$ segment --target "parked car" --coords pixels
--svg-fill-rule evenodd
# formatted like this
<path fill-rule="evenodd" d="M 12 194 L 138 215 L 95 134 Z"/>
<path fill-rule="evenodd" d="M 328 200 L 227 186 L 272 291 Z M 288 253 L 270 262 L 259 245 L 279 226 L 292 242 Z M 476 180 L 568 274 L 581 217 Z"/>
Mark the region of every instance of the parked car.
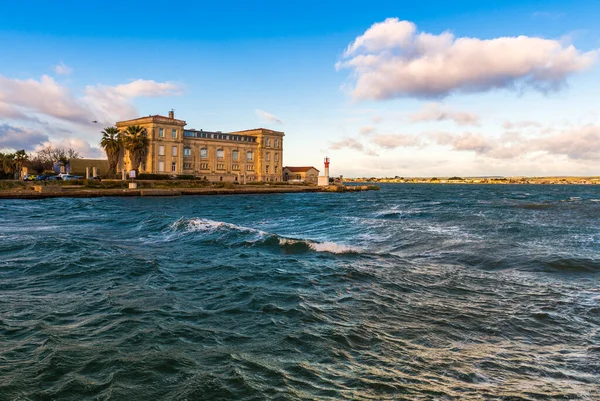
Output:
<path fill-rule="evenodd" d="M 49 181 L 52 180 L 62 180 L 62 178 L 60 176 L 56 175 L 54 176 L 49 176 L 45 179 Z"/>
<path fill-rule="evenodd" d="M 59 175 L 62 179 L 63 180 L 79 180 L 84 178 L 82 176 L 78 176 L 69 174 L 61 174 Z"/>
<path fill-rule="evenodd" d="M 35 174 L 25 174 L 23 178 L 24 181 L 35 181 L 37 179 L 37 175 Z"/>
<path fill-rule="evenodd" d="M 48 176 L 44 175 L 37 175 L 36 180 L 37 181 L 43 181 L 47 180 Z"/>

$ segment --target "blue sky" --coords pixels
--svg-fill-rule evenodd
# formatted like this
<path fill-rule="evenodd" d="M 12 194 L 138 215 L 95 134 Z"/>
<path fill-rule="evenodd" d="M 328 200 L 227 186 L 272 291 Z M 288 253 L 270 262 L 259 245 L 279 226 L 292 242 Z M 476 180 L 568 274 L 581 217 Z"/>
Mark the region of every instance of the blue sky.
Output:
<path fill-rule="evenodd" d="M 45 143 L 74 146 L 87 156 L 101 156 L 97 144 L 101 128 L 120 118 L 160 113 L 165 114 L 171 108 L 193 128 L 224 131 L 263 127 L 285 131 L 285 165 L 321 165 L 325 154 L 332 159 L 332 173 L 350 176 L 561 175 L 597 175 L 597 159 L 600 155 L 600 121 L 595 104 L 600 84 L 596 50 L 600 48 L 600 34 L 595 20 L 600 6 L 590 1 L 458 1 L 431 1 L 425 6 L 410 2 L 296 1 L 221 2 L 212 5 L 195 2 L 61 2 L 23 1 L 2 4 L 0 29 L 0 149 L 27 148 L 30 152 Z"/>

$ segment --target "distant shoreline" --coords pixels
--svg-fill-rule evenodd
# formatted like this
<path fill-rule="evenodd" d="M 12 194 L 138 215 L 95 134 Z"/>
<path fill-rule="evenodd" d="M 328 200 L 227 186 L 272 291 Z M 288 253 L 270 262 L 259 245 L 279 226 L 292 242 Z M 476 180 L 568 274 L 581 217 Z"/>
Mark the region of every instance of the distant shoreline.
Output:
<path fill-rule="evenodd" d="M 463 177 L 451 177 L 447 178 L 427 177 L 412 178 L 410 177 L 388 178 L 351 178 L 345 179 L 345 183 L 405 183 L 428 184 L 496 184 L 500 185 L 504 184 L 523 185 L 600 185 L 600 176 L 581 177 L 573 176 L 571 177 Z"/>

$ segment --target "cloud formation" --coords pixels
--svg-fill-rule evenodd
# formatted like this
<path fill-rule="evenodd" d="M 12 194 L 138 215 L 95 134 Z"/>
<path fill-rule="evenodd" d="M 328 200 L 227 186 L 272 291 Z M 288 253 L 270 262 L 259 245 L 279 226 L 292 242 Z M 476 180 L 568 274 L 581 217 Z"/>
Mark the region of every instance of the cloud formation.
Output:
<path fill-rule="evenodd" d="M 566 45 L 556 40 L 525 36 L 484 39 L 462 37 L 456 38 L 451 32 L 444 32 L 438 35 L 419 31 L 414 23 L 393 18 L 372 25 L 363 35 L 356 38 L 344 52 L 344 60 L 336 64 L 337 69 L 351 69 L 356 80 L 351 96 L 358 100 L 379 100 L 400 97 L 435 98 L 446 96 L 455 92 L 482 92 L 498 88 L 529 88 L 542 91 L 555 90 L 564 86 L 569 75 L 588 69 L 595 61 L 598 51 L 581 52 L 571 45 Z"/>
<path fill-rule="evenodd" d="M 283 124 L 283 121 L 278 118 L 274 115 L 265 111 L 256 108 L 255 112 L 258 117 L 264 122 L 268 123 L 272 123 Z"/>
<path fill-rule="evenodd" d="M 182 93 L 183 89 L 180 85 L 170 82 L 157 82 L 150 80 L 138 80 L 125 84 L 114 86 L 97 85 L 93 86 L 86 86 L 83 96 L 78 97 L 69 88 L 58 83 L 51 76 L 43 75 L 39 81 L 34 79 L 21 80 L 8 78 L 0 75 L 0 117 L 18 120 L 39 120 L 38 116 L 54 118 L 67 122 L 88 125 L 93 119 L 105 124 L 113 124 L 116 120 L 136 117 L 137 112 L 133 104 L 133 99 L 141 97 L 173 96 Z"/>
<path fill-rule="evenodd" d="M 512 122 L 508 120 L 507 120 L 502 124 L 503 128 L 508 129 L 515 129 L 531 127 L 542 127 L 541 123 L 535 121 L 531 121 L 529 120 Z"/>
<path fill-rule="evenodd" d="M 375 135 L 371 140 L 372 143 L 382 148 L 389 149 L 394 149 L 400 147 L 413 147 L 421 145 L 421 141 L 419 137 L 413 135 L 393 134 L 382 134 L 378 135 Z"/>
<path fill-rule="evenodd" d="M 369 126 L 364 126 L 359 129 L 359 134 L 362 135 L 370 135 L 376 131 L 375 127 Z"/>
<path fill-rule="evenodd" d="M 64 137 L 66 138 L 54 139 L 47 139 L 43 142 L 37 144 L 34 151 L 38 151 L 48 146 L 55 148 L 61 148 L 66 149 L 70 148 L 78 152 L 80 157 L 93 158 L 105 158 L 106 156 L 103 150 L 97 147 L 93 147 L 84 139 L 72 137 Z"/>
<path fill-rule="evenodd" d="M 453 152 L 472 152 L 476 155 L 490 160 L 501 160 L 522 159 L 529 155 L 541 155 L 588 162 L 600 160 L 600 126 L 594 125 L 588 125 L 579 127 L 567 129 L 550 134 L 539 128 L 538 135 L 524 134 L 513 131 L 508 131 L 499 136 L 490 136 L 475 132 L 454 133 L 443 131 L 424 132 L 419 135 L 405 134 L 376 134 L 369 136 L 362 136 L 355 138 L 346 137 L 331 144 L 330 149 L 352 149 L 367 154 L 377 154 L 368 146 L 371 145 L 386 150 L 401 148 L 424 148 L 428 146 L 442 146 L 447 147 Z"/>
<path fill-rule="evenodd" d="M 47 134 L 24 128 L 11 126 L 7 124 L 0 124 L 0 149 L 18 150 L 23 149 L 30 151 L 36 148 L 37 145 L 50 139 Z"/>
<path fill-rule="evenodd" d="M 62 62 L 54 67 L 56 74 L 61 75 L 69 76 L 73 71 L 73 69 Z"/>
<path fill-rule="evenodd" d="M 462 111 L 455 111 L 451 109 L 443 107 L 440 103 L 426 103 L 420 111 L 414 113 L 409 116 L 410 122 L 422 122 L 439 121 L 450 120 L 461 126 L 472 125 L 479 125 L 479 117 L 475 114 Z"/>

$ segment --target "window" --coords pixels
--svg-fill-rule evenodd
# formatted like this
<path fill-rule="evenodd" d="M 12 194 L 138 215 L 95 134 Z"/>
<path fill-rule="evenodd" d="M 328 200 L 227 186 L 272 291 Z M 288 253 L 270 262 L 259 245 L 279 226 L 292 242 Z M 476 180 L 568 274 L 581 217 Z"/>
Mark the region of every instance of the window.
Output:
<path fill-rule="evenodd" d="M 191 148 L 189 147 L 185 147 L 184 150 L 184 156 L 187 157 L 191 156 Z"/>
<path fill-rule="evenodd" d="M 160 172 L 164 172 L 165 170 L 164 162 L 163 161 L 159 161 L 158 164 L 158 171 Z"/>
<path fill-rule="evenodd" d="M 177 156 L 177 148 L 178 147 L 174 146 L 172 148 L 172 156 Z"/>
<path fill-rule="evenodd" d="M 275 166 L 274 169 L 274 173 L 277 174 L 278 172 L 278 166 Z"/>
<path fill-rule="evenodd" d="M 177 138 L 177 131 L 176 129 L 172 129 L 172 138 L 175 139 Z"/>
<path fill-rule="evenodd" d="M 269 174 L 269 167 L 270 166 L 266 165 L 265 172 L 267 174 Z"/>
<path fill-rule="evenodd" d="M 274 147 L 277 148 L 279 147 L 279 141 L 280 140 L 276 139 L 274 141 Z"/>
<path fill-rule="evenodd" d="M 225 164 L 217 164 L 217 170 L 224 170 L 225 168 Z"/>
<path fill-rule="evenodd" d="M 184 163 L 183 165 L 184 169 L 188 169 L 186 170 L 192 169 L 192 163 Z"/>
<path fill-rule="evenodd" d="M 208 170 L 209 168 L 209 167 L 208 163 L 201 163 L 200 165 L 200 169 L 203 170 Z"/>
<path fill-rule="evenodd" d="M 159 128 L 159 137 L 162 137 L 160 138 L 164 137 L 164 128 Z"/>
<path fill-rule="evenodd" d="M 238 160 L 239 158 L 239 152 L 238 150 L 234 150 L 232 153 L 232 159 L 234 160 Z"/>
<path fill-rule="evenodd" d="M 248 151 L 246 155 L 246 159 L 249 161 L 253 160 L 253 155 L 252 151 Z"/>
<path fill-rule="evenodd" d="M 246 168 L 247 171 L 254 171 L 254 165 L 247 165 Z"/>
<path fill-rule="evenodd" d="M 232 166 L 232 170 L 237 171 L 239 171 L 240 170 L 239 165 L 240 164 L 233 164 Z"/>
<path fill-rule="evenodd" d="M 277 153 L 274 154 L 274 159 L 276 162 L 279 161 L 279 154 Z"/>
<path fill-rule="evenodd" d="M 170 167 L 172 167 L 171 171 L 174 172 L 176 172 L 176 162 L 172 162 L 172 166 Z"/>
<path fill-rule="evenodd" d="M 270 145 L 270 140 L 268 137 L 266 140 L 266 147 L 269 147 Z"/>
<path fill-rule="evenodd" d="M 203 158 L 208 158 L 208 149 L 206 148 L 201 148 L 200 151 L 200 157 Z"/>
<path fill-rule="evenodd" d="M 268 152 L 266 152 L 266 161 L 270 161 L 270 153 Z"/>
<path fill-rule="evenodd" d="M 165 154 L 165 152 L 164 145 L 159 145 L 158 154 L 160 156 L 164 156 Z"/>
<path fill-rule="evenodd" d="M 217 158 L 222 158 L 220 159 L 224 158 L 224 153 L 223 149 L 218 149 L 217 152 Z"/>

